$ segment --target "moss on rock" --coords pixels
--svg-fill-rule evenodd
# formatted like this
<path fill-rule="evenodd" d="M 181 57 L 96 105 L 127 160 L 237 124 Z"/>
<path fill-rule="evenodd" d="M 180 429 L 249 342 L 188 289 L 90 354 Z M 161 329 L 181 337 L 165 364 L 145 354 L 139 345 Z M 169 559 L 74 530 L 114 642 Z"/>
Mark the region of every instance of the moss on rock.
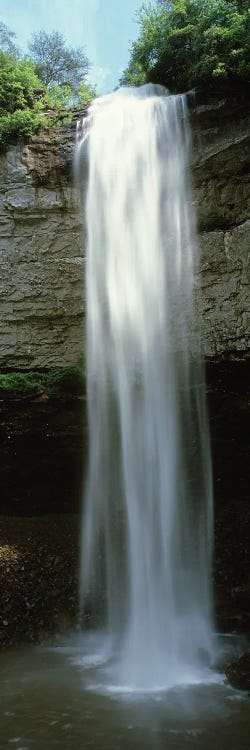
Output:
<path fill-rule="evenodd" d="M 48 398 L 53 397 L 74 396 L 82 394 L 85 388 L 85 368 L 84 364 L 81 360 L 75 366 L 62 368 L 53 368 L 47 371 L 13 371 L 0 374 L 0 397 L 3 398 L 17 399 L 31 397 L 40 395 Z"/>

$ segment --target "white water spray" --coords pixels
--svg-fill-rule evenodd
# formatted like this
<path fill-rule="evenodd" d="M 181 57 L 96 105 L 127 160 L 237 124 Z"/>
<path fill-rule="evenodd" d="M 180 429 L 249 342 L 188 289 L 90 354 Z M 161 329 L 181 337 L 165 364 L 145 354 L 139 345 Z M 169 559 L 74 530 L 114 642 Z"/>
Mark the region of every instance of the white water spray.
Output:
<path fill-rule="evenodd" d="M 76 160 L 80 181 L 86 166 L 86 149 L 88 153 L 87 227 L 88 231 L 87 280 L 87 342 L 89 441 L 89 467 L 83 528 L 81 586 L 82 603 L 104 609 L 104 622 L 113 679 L 139 689 L 171 686 L 199 680 L 202 668 L 210 663 L 213 654 L 210 575 L 212 536 L 212 508 L 211 465 L 198 325 L 194 308 L 194 271 L 197 251 L 188 174 L 189 138 L 185 96 L 168 96 L 164 88 L 150 85 L 138 90 L 122 90 L 94 102 L 78 133 Z"/>

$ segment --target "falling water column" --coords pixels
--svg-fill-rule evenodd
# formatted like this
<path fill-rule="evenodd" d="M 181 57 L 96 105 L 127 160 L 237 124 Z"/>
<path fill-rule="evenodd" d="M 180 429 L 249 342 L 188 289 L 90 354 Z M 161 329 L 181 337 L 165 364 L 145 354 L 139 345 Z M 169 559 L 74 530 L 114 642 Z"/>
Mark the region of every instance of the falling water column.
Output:
<path fill-rule="evenodd" d="M 94 102 L 79 137 L 76 155 L 79 176 L 88 150 L 89 173 L 86 209 L 88 232 L 87 277 L 87 335 L 89 446 L 89 466 L 83 526 L 82 579 L 82 600 L 95 602 L 105 599 L 105 629 L 110 644 L 115 679 L 140 689 L 174 685 L 198 680 L 205 661 L 208 665 L 213 655 L 211 585 L 212 509 L 211 466 L 199 329 L 194 305 L 194 271 L 197 265 L 197 246 L 188 175 L 189 137 L 185 96 L 169 96 L 163 88 L 150 85 L 137 90 L 122 90 Z"/>

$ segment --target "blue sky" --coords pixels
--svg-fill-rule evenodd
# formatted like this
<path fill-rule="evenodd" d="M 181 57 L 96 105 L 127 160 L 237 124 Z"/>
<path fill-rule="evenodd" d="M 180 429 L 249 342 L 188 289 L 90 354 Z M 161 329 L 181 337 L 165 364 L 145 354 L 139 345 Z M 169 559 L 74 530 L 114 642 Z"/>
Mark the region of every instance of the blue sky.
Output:
<path fill-rule="evenodd" d="M 134 20 L 135 12 L 142 4 L 142 0 L 0 0 L 0 19 L 10 27 L 17 35 L 17 43 L 23 51 L 27 51 L 27 44 L 32 32 L 42 29 L 47 31 L 58 30 L 64 34 L 69 46 L 84 46 L 87 54 L 93 65 L 90 77 L 97 86 L 100 93 L 106 93 L 116 86 L 122 70 L 126 67 L 129 57 L 129 42 L 138 36 L 138 26 Z"/>

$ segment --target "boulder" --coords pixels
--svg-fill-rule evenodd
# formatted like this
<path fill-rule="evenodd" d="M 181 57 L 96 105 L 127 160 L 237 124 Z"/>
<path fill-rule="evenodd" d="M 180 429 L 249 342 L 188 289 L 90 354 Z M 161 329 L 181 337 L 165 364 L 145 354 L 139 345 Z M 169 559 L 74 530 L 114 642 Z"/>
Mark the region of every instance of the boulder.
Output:
<path fill-rule="evenodd" d="M 245 651 L 238 660 L 233 662 L 227 666 L 226 671 L 225 669 L 226 676 L 229 682 L 234 688 L 242 690 L 250 690 L 250 651 Z"/>

